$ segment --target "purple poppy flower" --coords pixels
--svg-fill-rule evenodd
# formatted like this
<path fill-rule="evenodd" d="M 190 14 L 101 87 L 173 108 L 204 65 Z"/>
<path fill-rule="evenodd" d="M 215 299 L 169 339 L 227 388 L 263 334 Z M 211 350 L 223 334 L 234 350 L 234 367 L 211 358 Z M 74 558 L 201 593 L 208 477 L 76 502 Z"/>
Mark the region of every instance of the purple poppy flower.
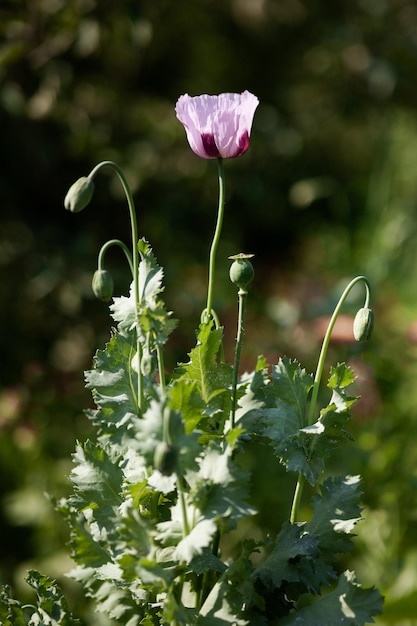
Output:
<path fill-rule="evenodd" d="M 228 93 L 217 95 L 203 95 L 192 97 L 187 94 L 180 96 L 175 107 L 177 117 L 184 126 L 191 149 L 200 157 L 208 159 L 215 158 L 234 158 L 242 155 L 248 150 L 250 133 L 254 114 L 259 102 L 257 97 L 245 90 L 242 94 Z"/>

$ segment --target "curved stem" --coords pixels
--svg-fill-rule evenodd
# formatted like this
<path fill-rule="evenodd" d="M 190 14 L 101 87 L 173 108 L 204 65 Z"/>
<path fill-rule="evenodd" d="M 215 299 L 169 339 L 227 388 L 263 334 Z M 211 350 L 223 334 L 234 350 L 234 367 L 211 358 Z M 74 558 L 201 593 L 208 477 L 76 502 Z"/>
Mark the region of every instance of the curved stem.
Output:
<path fill-rule="evenodd" d="M 231 429 L 233 429 L 235 425 L 235 417 L 237 401 L 237 386 L 239 369 L 240 357 L 243 341 L 243 333 L 244 331 L 243 326 L 245 311 L 245 307 L 247 295 L 246 291 L 240 289 L 238 293 L 238 324 L 233 372 L 232 387 L 232 404 L 230 420 Z"/>
<path fill-rule="evenodd" d="M 343 305 L 352 288 L 359 282 L 363 282 L 365 287 L 365 300 L 364 307 L 368 308 L 370 300 L 370 285 L 368 280 L 365 276 L 361 275 L 353 279 L 347 286 L 343 292 L 335 308 L 331 318 L 325 335 L 323 341 L 319 357 L 314 380 L 307 422 L 308 427 L 312 425 L 314 420 L 319 389 L 328 348 L 333 330 L 338 316 Z M 292 504 L 290 519 L 290 523 L 295 523 L 298 514 L 305 478 L 303 474 L 299 473 Z"/>
<path fill-rule="evenodd" d="M 225 185 L 223 161 L 220 157 L 218 161 L 219 197 L 217 222 L 211 247 L 209 261 L 209 272 L 208 285 L 207 304 L 206 309 L 208 318 L 210 318 L 212 314 L 212 309 L 214 286 L 215 265 L 217 248 L 220 238 L 223 221 L 224 211 L 225 189 Z"/>
<path fill-rule="evenodd" d="M 121 240 L 113 239 L 108 241 L 101 247 L 98 258 L 98 268 L 99 270 L 103 269 L 104 261 L 104 256 L 108 249 L 112 246 L 117 246 L 121 248 L 125 255 L 129 264 L 132 274 L 132 280 L 134 275 L 132 257 L 128 248 Z"/>
<path fill-rule="evenodd" d="M 364 307 L 369 307 L 370 293 L 370 285 L 368 279 L 364 276 L 361 275 L 352 280 L 347 286 L 341 296 L 330 320 L 322 345 L 316 370 L 307 424 L 309 427 L 313 423 L 316 407 L 318 392 L 323 371 L 328 348 L 333 330 L 338 316 L 343 305 L 352 288 L 359 282 L 363 282 L 366 290 L 365 302 Z"/>
<path fill-rule="evenodd" d="M 132 194 L 126 178 L 122 170 L 117 164 L 112 161 L 103 161 L 94 167 L 90 173 L 88 178 L 93 179 L 100 170 L 105 167 L 109 167 L 113 169 L 118 176 L 124 190 L 127 199 L 131 225 L 132 243 L 132 267 L 136 316 L 137 314 L 140 302 L 139 283 L 139 264 L 138 241 L 138 232 L 136 214 L 134 202 Z M 144 402 L 143 391 L 143 383 L 140 363 L 141 365 L 142 347 L 139 340 L 139 335 L 137 332 L 138 375 L 138 380 L 137 384 L 138 388 L 138 409 L 142 410 Z"/>

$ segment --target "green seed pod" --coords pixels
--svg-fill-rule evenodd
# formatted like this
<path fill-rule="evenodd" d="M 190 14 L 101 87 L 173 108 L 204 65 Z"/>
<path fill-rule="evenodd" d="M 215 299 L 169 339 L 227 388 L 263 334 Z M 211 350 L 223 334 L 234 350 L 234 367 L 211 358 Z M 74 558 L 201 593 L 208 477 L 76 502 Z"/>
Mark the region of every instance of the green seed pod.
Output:
<path fill-rule="evenodd" d="M 87 177 L 81 177 L 71 186 L 66 195 L 64 201 L 64 205 L 66 209 L 74 213 L 82 211 L 90 202 L 94 192 L 94 184 L 93 180 Z"/>
<path fill-rule="evenodd" d="M 106 302 L 110 300 L 113 294 L 113 280 L 111 274 L 106 270 L 96 270 L 93 276 L 92 283 L 92 288 L 95 295 L 99 300 Z"/>
<path fill-rule="evenodd" d="M 176 470 L 177 462 L 177 451 L 175 447 L 166 443 L 162 442 L 157 445 L 155 450 L 154 457 L 154 467 L 160 471 L 164 475 L 168 476 L 172 474 Z"/>
<path fill-rule="evenodd" d="M 374 315 L 372 309 L 365 307 L 358 310 L 355 317 L 353 327 L 353 333 L 356 341 L 361 342 L 366 341 L 370 339 L 373 331 L 374 325 Z"/>
<path fill-rule="evenodd" d="M 254 255 L 248 255 L 243 253 L 229 257 L 233 262 L 230 268 L 229 275 L 232 282 L 242 290 L 246 290 L 247 287 L 254 278 L 254 269 L 252 263 L 248 260 Z"/>

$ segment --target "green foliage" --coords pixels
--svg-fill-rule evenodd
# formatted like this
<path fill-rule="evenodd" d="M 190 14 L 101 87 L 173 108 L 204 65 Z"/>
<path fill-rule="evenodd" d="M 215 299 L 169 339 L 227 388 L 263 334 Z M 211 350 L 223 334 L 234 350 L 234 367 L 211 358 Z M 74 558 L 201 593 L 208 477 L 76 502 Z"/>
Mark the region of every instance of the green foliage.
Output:
<path fill-rule="evenodd" d="M 81 622 L 73 616 L 68 609 L 66 602 L 62 595 L 61 591 L 54 581 L 34 571 L 30 571 L 26 579 L 28 583 L 36 593 L 37 597 L 37 606 L 27 605 L 22 605 L 10 596 L 10 588 L 4 587 L 0 593 L 0 617 L 2 626 L 46 626 L 81 626 Z"/>
<path fill-rule="evenodd" d="M 363 590 L 356 582 L 354 573 L 347 571 L 340 578 L 335 589 L 311 606 L 302 608 L 295 614 L 278 622 L 279 626 L 291 626 L 296 625 L 313 626 L 324 623 L 328 626 L 338 626 L 342 625 L 359 626 L 368 623 L 370 614 L 374 615 L 380 613 L 382 604 L 380 594 L 374 589 Z"/>
<path fill-rule="evenodd" d="M 416 587 L 414 568 L 404 569 L 411 553 L 415 554 L 416 485 L 415 332 L 416 233 L 416 128 L 415 51 L 416 14 L 414 0 L 334 2 L 212 0 L 208 2 L 95 2 L 79 0 L 72 2 L 1 3 L 1 94 L 2 162 L 0 235 L 1 265 L 1 343 L 0 438 L 3 548 L 0 567 L 2 579 L 15 582 L 28 560 L 43 570 L 41 560 L 60 553 L 66 539 L 44 501 L 44 492 L 66 493 L 67 460 L 76 436 L 84 440 L 91 433 L 78 407 L 89 405 L 78 372 L 90 367 L 90 354 L 107 334 L 108 312 L 92 300 L 86 268 L 94 268 L 95 245 L 119 228 L 124 213 L 109 207 L 118 190 L 112 185 L 102 193 L 100 214 L 88 210 L 76 216 L 57 210 L 63 187 L 111 147 L 111 155 L 129 168 L 129 177 L 140 202 L 140 227 L 161 251 L 176 249 L 170 264 L 168 302 L 182 317 L 181 331 L 174 341 L 170 366 L 183 357 L 199 311 L 207 228 L 211 228 L 211 195 L 198 184 L 213 165 L 192 157 L 172 114 L 173 99 L 186 88 L 192 94 L 250 88 L 263 102 L 254 125 L 249 167 L 237 160 L 230 169 L 225 247 L 228 255 L 248 243 L 271 278 L 256 287 L 269 303 L 252 311 L 257 340 L 256 352 L 293 354 L 311 371 L 316 338 L 314 331 L 305 339 L 311 316 L 328 312 L 327 286 L 356 269 L 367 273 L 377 288 L 378 330 L 370 347 L 332 343 L 332 361 L 349 359 L 364 351 L 358 386 L 366 369 L 366 399 L 350 426 L 358 442 L 348 460 L 348 471 L 364 475 L 366 520 L 360 527 L 355 567 L 360 569 L 362 580 L 375 581 L 392 595 L 394 617 Z M 276 493 L 273 471 L 254 487 L 268 495 Z M 112 259 L 116 287 L 125 284 L 114 255 Z M 331 469 L 345 471 L 346 455 L 339 455 Z M 305 278 L 314 274 L 314 289 Z"/>
<path fill-rule="evenodd" d="M 160 298 L 162 273 L 148 244 L 141 242 L 140 285 L 141 305 L 136 312 L 131 298 L 117 298 L 111 310 L 118 323 L 106 348 L 95 355 L 94 368 L 85 375 L 97 408 L 88 414 L 97 432 L 96 440 L 77 444 L 71 478 L 74 493 L 59 504 L 71 528 L 71 555 L 76 565 L 70 575 L 81 584 L 99 611 L 124 626 L 171 624 L 189 626 L 323 624 L 361 626 L 381 611 L 382 598 L 375 589 L 362 589 L 351 572 L 339 575 L 339 557 L 351 550 L 351 533 L 360 518 L 359 477 L 342 476 L 323 478 L 326 459 L 347 436 L 345 425 L 353 399 L 348 393 L 354 375 L 344 364 L 331 369 L 328 387 L 332 396 L 315 423 L 308 425 L 309 394 L 314 381 L 296 361 L 283 358 L 271 369 L 261 357 L 253 373 L 244 375 L 238 384 L 238 408 L 235 428 L 230 427 L 232 370 L 220 357 L 223 330 L 202 322 L 188 363 L 180 364 L 167 386 L 152 372 L 143 373 L 140 353 L 146 344 L 148 357 L 158 359 L 160 346 L 165 342 L 173 324 Z M 239 544 L 232 559 L 222 557 L 222 544 L 238 523 L 257 514 L 250 502 L 250 475 L 241 465 L 246 440 L 263 441 L 287 470 L 303 474 L 315 489 L 311 504 L 311 518 L 306 522 L 285 523 L 275 539 L 245 540 Z M 28 581 L 38 594 L 38 606 L 28 624 L 75 625 L 56 586 L 44 577 L 31 572 Z M 4 624 L 26 625 L 24 610 L 4 589 L 0 607 Z M 139 410 L 137 390 L 140 375 L 145 379 L 144 404 Z"/>

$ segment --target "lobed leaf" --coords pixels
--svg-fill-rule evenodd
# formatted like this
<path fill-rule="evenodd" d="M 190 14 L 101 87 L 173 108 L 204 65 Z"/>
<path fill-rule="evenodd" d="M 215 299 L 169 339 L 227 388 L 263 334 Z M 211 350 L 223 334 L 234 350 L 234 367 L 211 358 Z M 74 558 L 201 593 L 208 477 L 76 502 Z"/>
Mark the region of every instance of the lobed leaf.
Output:
<path fill-rule="evenodd" d="M 311 519 L 306 525 L 306 531 L 320 538 L 321 558 L 327 562 L 335 562 L 338 554 L 349 551 L 351 547 L 351 532 L 361 516 L 361 508 L 359 504 L 361 493 L 359 476 L 339 476 L 334 478 L 330 477 L 321 485 L 318 493 L 313 496 L 312 503 L 313 514 Z"/>
<path fill-rule="evenodd" d="M 301 583 L 306 590 L 316 589 L 314 562 L 320 555 L 318 547 L 318 538 L 304 530 L 303 525 L 293 525 L 287 522 L 283 527 L 276 540 L 274 548 L 262 564 L 255 569 L 252 575 L 253 579 L 261 581 L 267 588 L 278 589 L 285 583 Z"/>
<path fill-rule="evenodd" d="M 354 379 L 352 371 L 344 364 L 339 365 L 331 370 L 328 386 L 333 392 L 327 407 L 321 411 L 319 419 L 311 425 L 306 425 L 308 396 L 313 384 L 312 378 L 296 362 L 283 358 L 274 369 L 271 384 L 265 387 L 266 407 L 261 413 L 263 422 L 263 434 L 268 437 L 274 452 L 289 471 L 300 473 L 313 485 L 317 483 L 324 469 L 326 459 L 342 441 L 352 438 L 343 426 L 350 417 L 350 407 L 356 399 L 348 395 L 347 389 Z"/>
<path fill-rule="evenodd" d="M 123 476 L 122 470 L 118 465 L 118 459 L 113 457 L 100 445 L 88 440 L 83 444 L 78 444 L 76 451 L 73 455 L 75 466 L 71 474 L 71 479 L 74 485 L 74 494 L 69 500 L 70 504 L 80 511 L 89 508 L 93 510 L 95 519 L 105 526 L 108 519 L 114 516 L 115 511 L 121 503 L 122 499 L 120 494 Z"/>
<path fill-rule="evenodd" d="M 81 626 L 81 622 L 76 618 L 71 613 L 59 587 L 56 582 L 45 576 L 33 570 L 29 570 L 26 580 L 35 591 L 37 596 L 37 601 L 36 606 L 28 605 L 23 606 L 16 600 L 11 597 L 9 586 L 4 586 L 0 591 L 0 622 L 2 626 L 46 626 Z M 29 610 L 32 612 L 27 621 L 25 615 L 28 615 Z"/>
<path fill-rule="evenodd" d="M 316 626 L 320 625 L 333 626 L 362 626 L 367 623 L 374 622 L 373 616 L 380 614 L 382 610 L 383 598 L 375 588 L 364 589 L 357 583 L 353 572 L 346 571 L 339 578 L 337 587 L 327 595 L 310 605 L 295 611 L 290 615 L 276 621 L 276 626 Z"/>
<path fill-rule="evenodd" d="M 230 397 L 230 387 L 232 379 L 232 367 L 223 363 L 219 363 L 217 359 L 222 339 L 222 328 L 213 329 L 213 321 L 205 324 L 201 323 L 197 336 L 197 346 L 189 353 L 190 361 L 185 364 L 180 364 L 174 379 L 192 381 L 206 407 L 205 414 L 209 416 L 214 415 L 219 411 L 223 411 L 223 420 L 229 414 L 231 402 Z"/>
<path fill-rule="evenodd" d="M 26 622 L 21 604 L 19 601 L 14 599 L 11 595 L 11 590 L 8 585 L 4 585 L 0 590 L 0 623 L 4 626 L 26 626 Z"/>
<path fill-rule="evenodd" d="M 136 350 L 136 342 L 130 337 L 117 332 L 113 332 L 110 342 L 106 345 L 106 349 L 97 351 L 94 360 L 94 369 L 85 372 L 86 388 L 92 390 L 93 398 L 98 408 L 97 412 L 92 410 L 88 413 L 94 424 L 104 433 L 113 433 L 120 429 L 127 430 L 133 417 L 137 412 L 138 408 L 137 399 L 137 374 L 132 365 L 132 360 Z"/>
<path fill-rule="evenodd" d="M 130 289 L 129 297 L 115 297 L 110 308 L 112 316 L 118 323 L 119 329 L 125 333 L 135 329 L 142 343 L 149 342 L 161 345 L 165 343 L 169 335 L 176 326 L 176 321 L 171 318 L 171 312 L 167 312 L 160 295 L 163 290 L 162 282 L 164 273 L 162 268 L 158 264 L 150 245 L 145 239 L 141 239 L 138 244 L 138 248 L 141 259 L 138 272 L 139 304 L 137 309 L 133 282 Z"/>

